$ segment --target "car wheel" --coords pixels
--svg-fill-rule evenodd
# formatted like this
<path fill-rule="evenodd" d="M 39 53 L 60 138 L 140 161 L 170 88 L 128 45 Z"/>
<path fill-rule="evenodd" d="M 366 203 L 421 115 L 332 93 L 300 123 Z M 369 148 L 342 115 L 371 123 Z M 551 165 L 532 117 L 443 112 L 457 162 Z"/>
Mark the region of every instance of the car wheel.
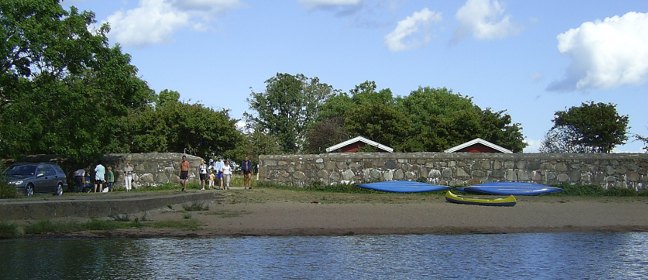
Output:
<path fill-rule="evenodd" d="M 26 196 L 30 197 L 34 195 L 34 188 L 33 184 L 28 184 L 25 189 L 25 192 Z"/>
<path fill-rule="evenodd" d="M 55 195 L 60 196 L 63 194 L 63 187 L 61 183 L 58 183 L 56 190 Z"/>

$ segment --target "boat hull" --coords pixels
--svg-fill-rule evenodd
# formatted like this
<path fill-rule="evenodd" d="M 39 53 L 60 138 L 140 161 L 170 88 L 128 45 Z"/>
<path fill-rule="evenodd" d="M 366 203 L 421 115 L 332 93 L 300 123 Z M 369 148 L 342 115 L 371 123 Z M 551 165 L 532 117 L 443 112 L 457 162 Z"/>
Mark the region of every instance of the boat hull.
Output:
<path fill-rule="evenodd" d="M 480 205 L 485 206 L 512 206 L 516 205 L 517 200 L 514 196 L 510 195 L 506 197 L 488 198 L 467 197 L 458 195 L 451 192 L 452 191 L 447 191 L 445 196 L 447 201 L 450 202 L 460 204 Z"/>
<path fill-rule="evenodd" d="M 378 182 L 361 184 L 357 185 L 362 188 L 370 189 L 380 191 L 389 192 L 406 193 L 421 192 L 425 192 L 442 191 L 450 188 L 446 186 L 436 185 L 426 183 L 411 181 L 385 181 L 383 182 Z"/>
<path fill-rule="evenodd" d="M 501 195 L 519 195 L 530 196 L 553 193 L 562 192 L 561 188 L 534 183 L 516 182 L 492 182 L 460 188 L 461 191 L 484 194 Z"/>

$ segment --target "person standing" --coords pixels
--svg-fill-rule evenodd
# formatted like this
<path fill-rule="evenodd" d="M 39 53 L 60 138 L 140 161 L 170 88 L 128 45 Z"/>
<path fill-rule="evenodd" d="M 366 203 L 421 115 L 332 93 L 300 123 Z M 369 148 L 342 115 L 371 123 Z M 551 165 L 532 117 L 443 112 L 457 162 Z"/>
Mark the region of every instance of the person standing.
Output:
<path fill-rule="evenodd" d="M 82 167 L 81 169 L 76 170 L 73 175 L 74 176 L 75 186 L 75 192 L 82 192 L 84 188 L 85 180 L 85 171 Z"/>
<path fill-rule="evenodd" d="M 225 189 L 229 190 L 230 180 L 231 182 L 232 171 L 229 160 L 226 160 L 222 168 L 222 177 L 223 177 L 222 181 L 224 181 L 224 185 Z"/>
<path fill-rule="evenodd" d="M 219 182 L 219 189 L 224 189 L 223 180 L 223 175 L 222 171 L 224 164 L 223 160 L 224 159 L 220 158 L 214 163 L 214 169 L 217 174 L 216 173 L 216 178 Z"/>
<path fill-rule="evenodd" d="M 184 155 L 183 154 L 182 159 L 180 166 L 180 183 L 182 187 L 182 192 L 186 192 L 186 186 L 189 174 L 188 175 L 190 166 L 189 162 L 186 160 L 186 156 Z"/>
<path fill-rule="evenodd" d="M 129 163 L 131 162 L 127 161 L 125 166 L 123 170 L 125 179 L 124 184 L 125 189 L 128 193 L 131 190 L 132 186 L 133 174 L 132 176 L 133 170 L 133 166 Z"/>
<path fill-rule="evenodd" d="M 201 186 L 201 190 L 205 191 L 205 186 L 207 182 L 207 166 L 204 160 L 202 160 L 201 163 L 198 168 Z"/>
<path fill-rule="evenodd" d="M 107 169 L 106 178 L 106 182 L 108 190 L 108 192 L 112 192 L 113 190 L 114 181 L 115 179 L 113 171 L 111 166 L 108 166 Z"/>
<path fill-rule="evenodd" d="M 99 162 L 94 171 L 95 171 L 95 185 L 94 192 L 102 192 L 103 190 L 103 183 L 105 180 L 105 167 Z"/>
<path fill-rule="evenodd" d="M 243 161 L 242 160 L 241 167 L 241 171 L 243 175 L 244 183 L 244 189 L 252 189 L 251 184 L 251 179 L 253 175 L 253 166 L 251 161 L 247 155 Z"/>

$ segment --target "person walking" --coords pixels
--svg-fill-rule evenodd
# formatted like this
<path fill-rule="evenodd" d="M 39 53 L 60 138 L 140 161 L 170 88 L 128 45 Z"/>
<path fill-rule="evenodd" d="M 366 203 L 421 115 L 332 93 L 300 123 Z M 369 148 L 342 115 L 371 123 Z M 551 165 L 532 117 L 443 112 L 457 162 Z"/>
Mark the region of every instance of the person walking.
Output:
<path fill-rule="evenodd" d="M 113 171 L 111 166 L 108 166 L 107 168 L 106 179 L 106 183 L 108 190 L 108 192 L 112 192 L 113 190 L 114 181 L 115 179 Z"/>
<path fill-rule="evenodd" d="M 180 191 L 185 192 L 186 190 L 186 186 L 189 174 L 188 175 L 190 167 L 189 161 L 186 160 L 186 156 L 184 155 L 183 154 L 182 159 L 182 160 L 180 164 L 180 175 L 179 173 L 180 183 L 183 189 Z"/>
<path fill-rule="evenodd" d="M 224 164 L 222 168 L 222 177 L 223 177 L 222 181 L 224 181 L 224 188 L 228 190 L 229 190 L 230 183 L 232 174 L 232 170 L 230 165 L 230 161 L 228 160 L 224 162 Z"/>
<path fill-rule="evenodd" d="M 133 175 L 133 167 L 129 161 L 127 161 L 125 166 L 123 170 L 124 174 L 124 185 L 126 192 L 129 192 L 130 191 L 132 187 Z"/>
<path fill-rule="evenodd" d="M 207 182 L 207 166 L 204 160 L 202 160 L 201 163 L 198 168 L 201 186 L 201 190 L 205 191 L 205 186 Z"/>
<path fill-rule="evenodd" d="M 244 183 L 244 189 L 252 189 L 251 185 L 251 181 L 253 174 L 253 165 L 251 161 L 247 155 L 243 161 L 242 160 L 241 167 L 241 171 L 243 175 Z"/>
<path fill-rule="evenodd" d="M 94 192 L 102 192 L 103 190 L 103 183 L 105 180 L 105 167 L 99 162 L 94 171 L 95 171 L 95 185 Z"/>

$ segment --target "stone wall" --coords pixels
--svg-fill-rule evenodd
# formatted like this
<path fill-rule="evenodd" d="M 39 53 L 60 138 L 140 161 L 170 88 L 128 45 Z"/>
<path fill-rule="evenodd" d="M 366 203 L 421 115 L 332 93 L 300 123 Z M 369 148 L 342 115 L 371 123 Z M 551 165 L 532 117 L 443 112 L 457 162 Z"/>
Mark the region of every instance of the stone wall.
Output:
<path fill-rule="evenodd" d="M 452 186 L 460 186 L 493 181 L 510 181 L 533 182 L 552 185 L 568 184 L 579 185 L 597 185 L 607 188 L 614 187 L 629 188 L 637 190 L 647 188 L 648 184 L 648 154 L 532 154 L 518 153 L 510 154 L 488 153 L 332 153 L 311 155 L 260 155 L 259 172 L 260 180 L 295 186 L 303 186 L 315 183 L 325 184 L 356 183 L 391 180 L 414 180 Z"/>
<path fill-rule="evenodd" d="M 133 153 L 129 154 L 109 154 L 102 157 L 101 162 L 105 167 L 112 167 L 115 177 L 115 187 L 119 188 L 123 188 L 124 184 L 124 169 L 126 161 L 129 161 L 133 167 L 133 188 L 156 186 L 168 183 L 175 183 L 179 184 L 179 172 L 182 153 Z M 90 172 L 92 180 L 94 180 L 94 168 L 98 162 L 94 162 L 88 166 L 83 167 L 60 156 L 54 155 L 31 155 L 19 160 L 29 162 L 55 162 L 59 164 L 68 175 L 68 183 L 71 188 L 74 184 L 72 174 L 76 169 L 83 168 Z M 189 182 L 194 182 L 199 183 L 198 167 L 203 159 L 199 157 L 191 155 L 186 155 L 187 159 L 190 163 Z M 5 164 L 12 163 L 7 160 Z"/>
<path fill-rule="evenodd" d="M 129 161 L 133 167 L 133 188 L 137 188 L 145 186 L 156 186 L 168 183 L 175 183 L 179 184 L 179 173 L 182 153 L 136 153 L 132 154 L 110 154 L 103 157 L 102 165 L 112 167 L 115 174 L 115 187 L 122 188 L 125 184 L 123 171 L 126 161 Z M 190 163 L 189 182 L 199 182 L 198 167 L 203 159 L 200 157 L 190 155 L 186 155 L 187 159 Z M 95 170 L 93 165 L 92 170 Z"/>

